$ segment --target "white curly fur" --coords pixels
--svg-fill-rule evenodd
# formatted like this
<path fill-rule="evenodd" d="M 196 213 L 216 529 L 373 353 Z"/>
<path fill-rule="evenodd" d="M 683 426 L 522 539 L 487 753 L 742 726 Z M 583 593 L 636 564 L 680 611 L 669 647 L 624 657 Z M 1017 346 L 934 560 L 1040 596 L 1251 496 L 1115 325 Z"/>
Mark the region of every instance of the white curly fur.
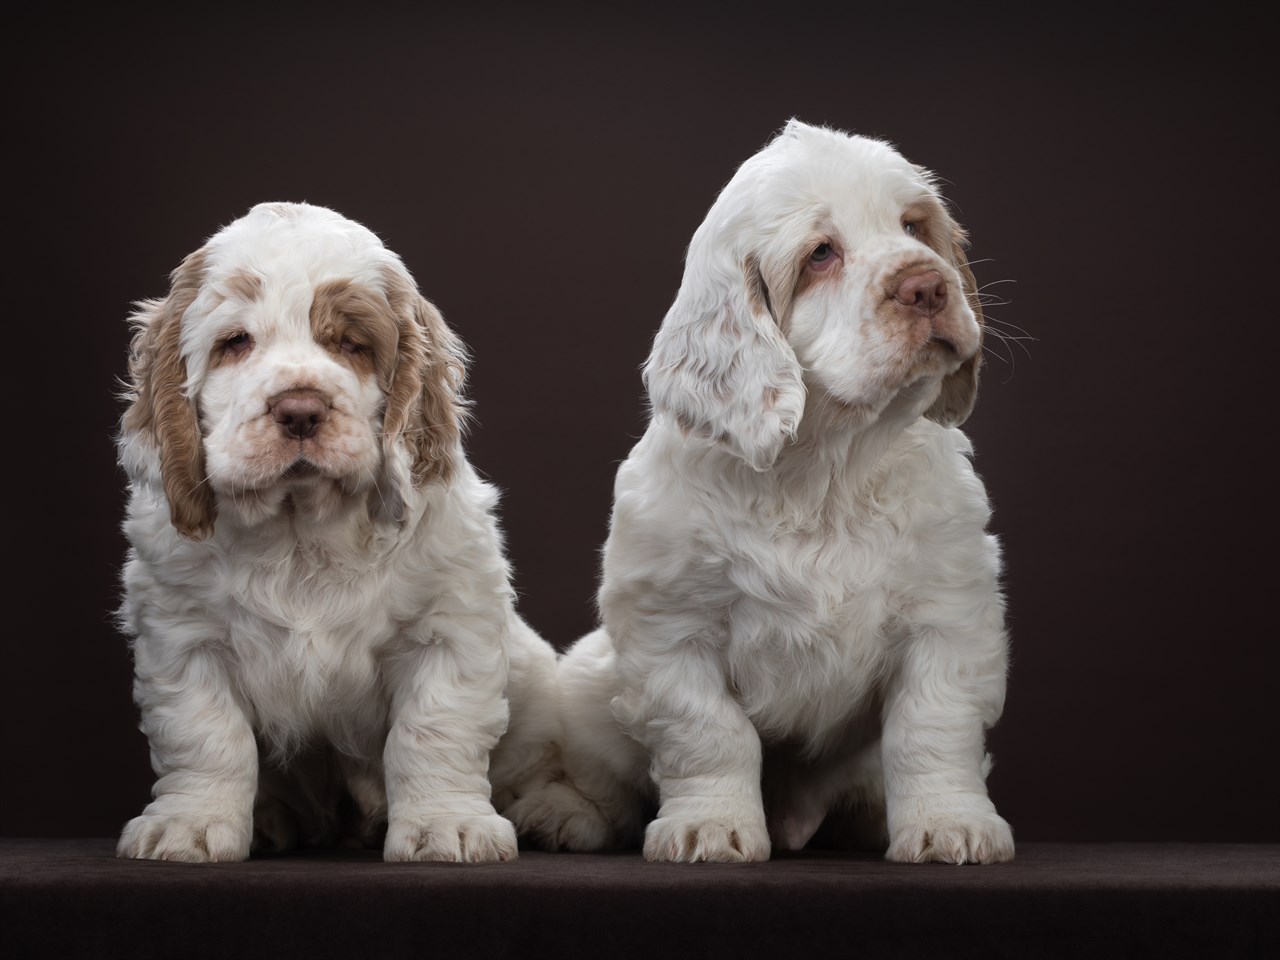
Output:
<path fill-rule="evenodd" d="M 1013 856 L 1012 833 L 987 796 L 984 732 L 1002 713 L 1007 653 L 998 544 L 985 530 L 991 511 L 960 429 L 975 400 L 982 317 L 958 228 L 929 175 L 883 142 L 795 122 L 739 168 L 691 240 L 683 284 L 655 339 L 645 372 L 653 417 L 618 474 L 599 599 L 603 627 L 578 641 L 559 661 L 566 769 L 587 800 L 546 792 L 522 799 L 518 816 L 563 847 L 585 850 L 644 839 L 644 855 L 655 860 L 755 860 L 806 844 L 830 812 L 853 811 L 856 838 L 902 861 L 996 862 Z"/>
<path fill-rule="evenodd" d="M 125 827 L 117 849 L 120 856 L 194 861 L 242 859 L 254 851 L 348 839 L 383 846 L 386 860 L 499 861 L 517 856 L 517 833 L 498 812 L 547 769 L 545 751 L 557 735 L 554 651 L 516 615 L 495 509 L 498 493 L 469 466 L 460 444 L 462 349 L 397 258 L 366 228 L 322 207 L 264 203 L 222 230 L 176 271 L 168 298 L 139 304 L 129 400 L 119 440 L 120 459 L 130 479 L 122 625 L 133 638 L 135 692 L 157 777 L 151 804 Z M 318 396 L 328 407 L 313 436 L 294 436 L 281 421 L 277 397 Z M 316 325 L 320 291 L 336 289 L 351 299 L 334 302 L 330 328 Z"/>

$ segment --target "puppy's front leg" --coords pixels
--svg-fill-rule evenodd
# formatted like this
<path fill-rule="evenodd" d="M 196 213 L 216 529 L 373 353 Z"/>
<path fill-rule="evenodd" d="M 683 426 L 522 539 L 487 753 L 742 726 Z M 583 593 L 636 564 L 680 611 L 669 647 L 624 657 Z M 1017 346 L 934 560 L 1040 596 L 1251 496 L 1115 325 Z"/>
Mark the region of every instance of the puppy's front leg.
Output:
<path fill-rule="evenodd" d="M 761 797 L 761 745 L 757 732 L 726 686 L 724 667 L 715 649 L 692 639 L 655 657 L 623 654 L 624 693 L 613 704 L 620 722 L 650 751 L 652 775 L 659 790 L 660 808 L 657 818 L 649 824 L 645 834 L 644 855 L 650 861 L 766 861 L 771 853 Z"/>
<path fill-rule="evenodd" d="M 514 825 L 497 814 L 492 804 L 488 770 L 490 753 L 506 728 L 509 707 L 504 695 L 507 667 L 505 651 L 492 631 L 458 622 L 435 621 L 429 638 L 398 652 L 388 664 L 392 712 L 384 753 L 388 808 L 388 829 L 383 853 L 387 861 L 432 860 L 476 862 L 516 859 L 517 841 Z"/>
<path fill-rule="evenodd" d="M 153 768 L 158 776 L 151 803 L 123 829 L 116 852 L 121 857 L 199 862 L 244 860 L 249 854 L 252 835 L 252 814 L 258 774 L 258 753 L 251 726 L 242 706 L 233 695 L 224 666 L 215 651 L 203 645 L 176 652 L 143 636 L 135 645 L 135 698 L 142 711 L 142 729 L 148 736 Z"/>
<path fill-rule="evenodd" d="M 885 706 L 882 752 L 890 843 L 886 859 L 910 862 L 988 863 L 1011 859 L 1015 851 L 1011 829 L 989 799 L 985 783 L 984 731 L 999 717 L 1004 699 L 1006 658 L 1003 632 L 993 624 L 988 630 L 951 628 L 945 634 L 932 626 L 916 630 Z"/>

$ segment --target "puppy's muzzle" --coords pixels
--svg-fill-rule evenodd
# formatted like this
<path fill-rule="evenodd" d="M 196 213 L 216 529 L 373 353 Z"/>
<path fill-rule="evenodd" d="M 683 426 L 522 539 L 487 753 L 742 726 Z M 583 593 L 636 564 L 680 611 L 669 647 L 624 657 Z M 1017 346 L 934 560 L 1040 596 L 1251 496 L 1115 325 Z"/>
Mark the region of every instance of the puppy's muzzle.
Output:
<path fill-rule="evenodd" d="M 950 304 L 946 279 L 940 271 L 932 268 L 908 267 L 888 283 L 888 298 L 899 307 L 899 315 L 927 321 L 929 326 L 929 342 L 962 361 L 966 360 L 977 350 L 977 345 L 964 330 L 955 311 L 948 309 Z"/>

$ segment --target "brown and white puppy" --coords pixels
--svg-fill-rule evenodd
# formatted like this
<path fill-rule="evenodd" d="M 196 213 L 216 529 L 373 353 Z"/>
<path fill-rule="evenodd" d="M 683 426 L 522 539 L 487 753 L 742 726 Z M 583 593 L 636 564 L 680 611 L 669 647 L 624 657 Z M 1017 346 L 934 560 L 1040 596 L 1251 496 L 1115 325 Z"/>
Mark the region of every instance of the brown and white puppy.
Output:
<path fill-rule="evenodd" d="M 517 856 L 516 832 L 497 810 L 523 789 L 556 733 L 554 651 L 517 616 L 495 510 L 497 492 L 477 477 L 462 449 L 464 349 L 397 257 L 370 230 L 323 207 L 267 202 L 221 230 L 174 271 L 167 298 L 142 302 L 135 313 L 129 391 L 117 448 L 130 482 L 121 624 L 133 640 L 135 691 L 157 778 L 150 805 L 123 829 L 120 856 L 194 861 L 243 859 L 251 852 L 335 840 L 345 833 L 384 847 L 385 859 L 501 860 Z"/>

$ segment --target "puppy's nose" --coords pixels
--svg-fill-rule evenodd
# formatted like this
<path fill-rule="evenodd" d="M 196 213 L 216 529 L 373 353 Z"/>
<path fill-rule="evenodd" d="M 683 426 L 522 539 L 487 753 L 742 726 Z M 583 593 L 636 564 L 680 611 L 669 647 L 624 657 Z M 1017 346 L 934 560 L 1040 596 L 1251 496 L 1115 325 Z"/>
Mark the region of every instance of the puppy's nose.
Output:
<path fill-rule="evenodd" d="M 947 296 L 946 282 L 940 272 L 935 269 L 906 276 L 900 283 L 894 295 L 895 299 L 902 304 L 930 317 L 945 307 Z"/>
<path fill-rule="evenodd" d="M 272 399 L 270 409 L 275 420 L 287 437 L 300 440 L 312 437 L 327 418 L 329 406 L 327 400 L 314 391 L 286 391 Z"/>

